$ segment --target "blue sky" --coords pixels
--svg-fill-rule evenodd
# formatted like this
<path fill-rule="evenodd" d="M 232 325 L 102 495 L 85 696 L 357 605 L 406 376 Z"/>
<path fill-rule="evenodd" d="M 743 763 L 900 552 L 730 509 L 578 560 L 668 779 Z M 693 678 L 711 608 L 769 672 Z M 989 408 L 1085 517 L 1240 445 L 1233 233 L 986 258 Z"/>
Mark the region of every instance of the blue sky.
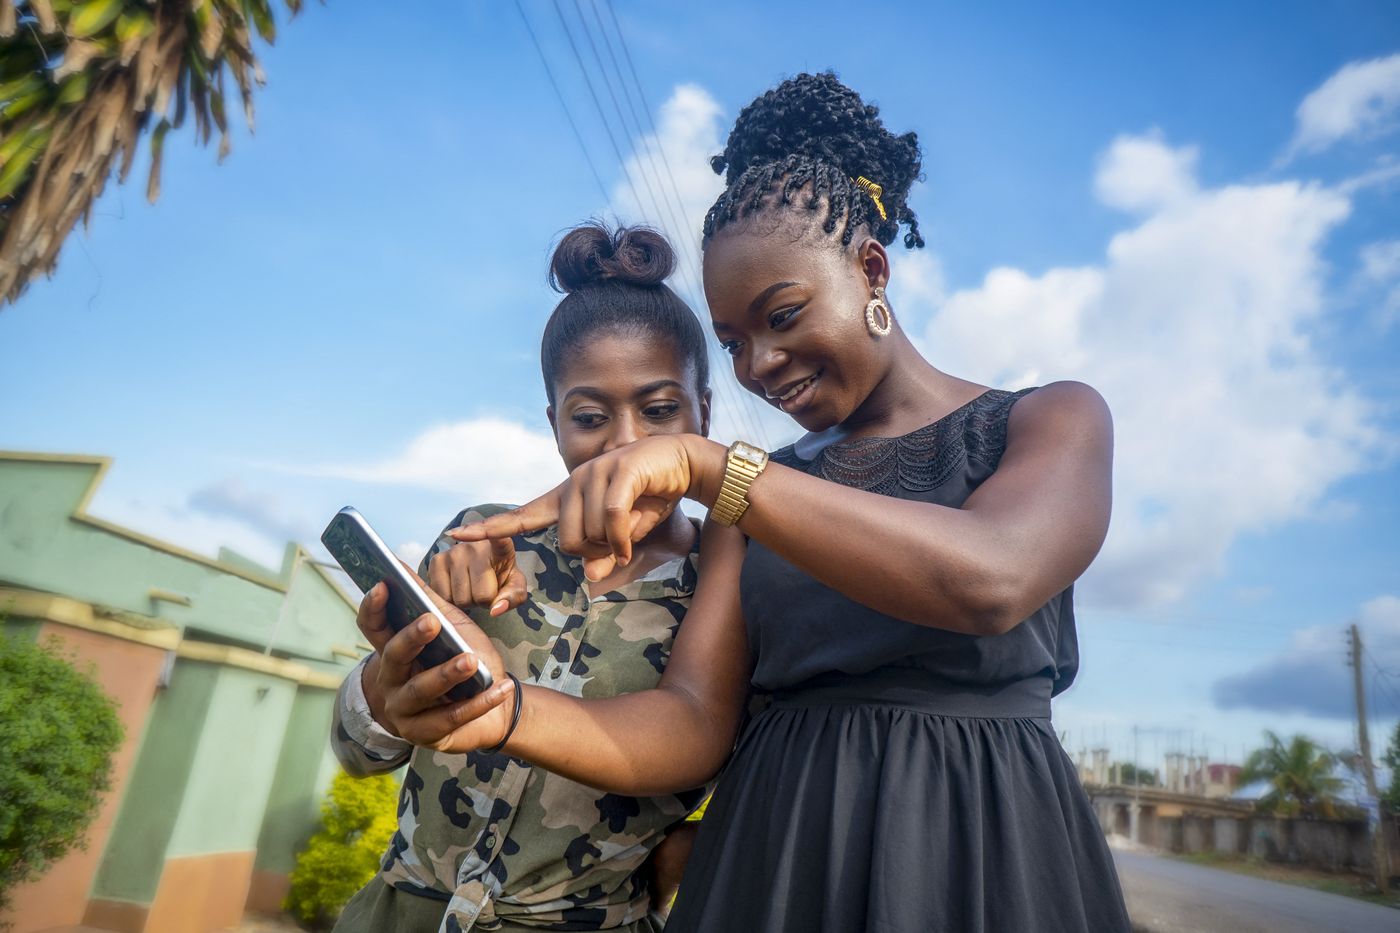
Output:
<path fill-rule="evenodd" d="M 660 135 L 619 131 L 620 160 L 587 93 L 552 3 L 524 4 L 602 181 L 595 181 L 512 4 L 415 4 L 386 17 L 382 5 L 313 4 L 266 49 L 255 136 L 240 129 L 224 165 L 182 133 L 168 139 L 161 202 L 147 206 L 142 182 L 107 189 L 87 233 L 70 239 L 55 275 L 0 313 L 0 447 L 110 455 L 116 462 L 94 511 L 209 553 L 224 544 L 274 564 L 288 536 L 310 542 L 336 507 L 353 502 L 405 553 L 418 549 L 463 504 L 529 495 L 560 474 L 547 434 L 537 362 L 539 332 L 555 300 L 542 277 L 552 241 L 567 225 L 597 214 L 655 221 L 687 243 L 717 186 L 704 163 L 747 100 L 793 72 L 830 67 L 881 107 L 890 128 L 920 132 L 926 177 L 913 197 L 930 248 L 895 260 L 894 309 L 936 366 L 1004 386 L 1082 377 L 1105 391 L 1119 423 L 1118 502 L 1108 547 L 1080 590 L 1083 674 L 1055 711 L 1071 750 L 1103 739 L 1126 755 L 1136 724 L 1160 752 L 1175 742 L 1236 761 L 1264 728 L 1306 731 L 1339 747 L 1352 744 L 1342 628 L 1359 619 L 1371 644 L 1378 728 L 1400 716 L 1400 417 L 1400 161 L 1400 19 L 1389 2 L 1180 4 L 1168 10 L 1100 4 L 905 4 L 871 9 L 821 3 L 647 5 L 617 0 L 617 14 Z M 629 193 L 656 150 L 666 153 L 686 216 L 677 226 Z M 587 66 L 597 75 L 578 9 L 599 41 L 591 2 L 560 4 Z M 719 392 L 719 434 L 754 433 L 733 391 Z M 772 444 L 794 434 L 779 416 L 757 414 Z M 596 85 L 607 118 L 622 85 Z"/>

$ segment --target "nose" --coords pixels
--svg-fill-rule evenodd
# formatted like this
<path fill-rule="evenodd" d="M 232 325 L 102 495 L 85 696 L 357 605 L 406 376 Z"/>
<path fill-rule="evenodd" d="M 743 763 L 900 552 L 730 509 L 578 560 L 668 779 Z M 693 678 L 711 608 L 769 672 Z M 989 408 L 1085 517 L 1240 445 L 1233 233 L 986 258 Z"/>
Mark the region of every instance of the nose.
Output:
<path fill-rule="evenodd" d="M 635 413 L 627 412 L 615 416 L 610 423 L 608 436 L 604 446 L 604 452 L 625 446 L 647 435 L 640 420 Z"/>
<path fill-rule="evenodd" d="M 755 341 L 750 352 L 748 363 L 749 382 L 761 385 L 786 366 L 789 360 L 789 355 L 774 343 Z"/>

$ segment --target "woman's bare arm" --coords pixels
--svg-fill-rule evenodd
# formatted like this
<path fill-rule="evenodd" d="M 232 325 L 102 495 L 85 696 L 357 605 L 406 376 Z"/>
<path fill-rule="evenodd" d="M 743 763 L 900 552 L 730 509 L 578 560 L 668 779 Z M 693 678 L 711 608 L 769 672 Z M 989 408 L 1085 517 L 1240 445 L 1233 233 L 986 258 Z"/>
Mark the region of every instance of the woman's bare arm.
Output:
<path fill-rule="evenodd" d="M 1111 504 L 1112 423 L 1107 407 L 1095 390 L 1078 383 L 1055 383 L 1025 397 L 1011 410 L 1007 447 L 997 470 L 958 508 L 906 501 L 843 487 L 794 470 L 771 465 L 750 487 L 750 504 L 739 527 L 802 570 L 861 604 L 906 621 L 978 635 L 999 634 L 1018 624 L 1081 575 L 1097 553 L 1106 534 Z"/>
<path fill-rule="evenodd" d="M 863 605 L 911 623 L 976 635 L 995 635 L 1009 630 L 1074 581 L 1089 565 L 1105 538 L 1111 503 L 1112 422 L 1105 402 L 1090 386 L 1062 381 L 1021 398 L 1009 416 L 1006 448 L 996 471 L 958 508 L 903 500 L 843 486 L 774 463 L 753 482 L 739 527 L 812 577 Z M 603 455 L 576 469 L 564 484 L 526 505 L 449 532 L 464 541 L 508 536 L 558 523 L 561 548 L 585 556 L 585 567 L 605 571 L 630 554 L 630 543 L 650 530 L 682 495 L 711 506 L 718 494 L 725 468 L 725 448 L 702 437 L 650 437 Z"/>
<path fill-rule="evenodd" d="M 744 538 L 737 530 L 707 523 L 702 534 L 701 569 L 697 590 L 677 636 L 665 672 L 656 688 L 606 699 L 583 700 L 534 685 L 524 689 L 521 720 L 504 751 L 576 781 L 611 792 L 640 796 L 669 793 L 702 785 L 717 773 L 732 750 L 748 690 L 750 661 L 739 599 L 738 579 L 745 549 Z"/>

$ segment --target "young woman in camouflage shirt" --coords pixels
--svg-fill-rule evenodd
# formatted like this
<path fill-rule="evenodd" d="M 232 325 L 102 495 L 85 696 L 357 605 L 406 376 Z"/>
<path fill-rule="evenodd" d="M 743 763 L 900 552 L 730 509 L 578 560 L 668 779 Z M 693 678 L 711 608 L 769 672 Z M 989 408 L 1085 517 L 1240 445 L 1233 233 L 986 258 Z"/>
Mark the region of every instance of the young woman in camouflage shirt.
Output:
<path fill-rule="evenodd" d="M 378 876 L 348 904 L 335 931 L 595 930 L 644 931 L 659 929 L 660 920 L 648 910 L 667 897 L 647 867 L 684 860 L 687 830 L 673 831 L 702 800 L 705 790 L 648 797 L 603 793 L 501 753 L 443 754 L 415 719 L 406 663 L 386 663 L 377 651 L 349 676 L 341 689 L 331 741 L 346 770 L 360 775 L 387 772 L 408 763 L 399 802 L 399 824 Z M 677 510 L 639 545 L 633 562 L 597 582 L 586 581 L 579 559 L 560 552 L 555 528 L 491 544 L 459 544 L 443 534 L 425 557 L 418 572 L 442 598 L 466 610 L 488 635 L 505 668 L 493 668 L 498 686 L 511 684 L 505 673 L 573 696 L 599 698 L 656 687 L 697 583 L 698 530 L 696 524 Z M 566 293 L 544 330 L 542 361 L 550 418 L 567 469 L 645 436 L 708 432 L 709 398 L 705 337 L 689 307 L 662 283 L 674 265 L 671 250 L 660 235 L 645 229 L 609 230 L 589 224 L 566 234 L 553 257 L 550 282 Z M 479 520 L 509 507 L 483 506 L 459 512 L 448 529 Z M 364 599 L 369 611 L 383 607 L 382 584 Z M 679 866 L 661 872 L 661 887 L 675 887 Z M 379 649 L 389 634 L 371 627 L 366 632 Z M 660 857 L 647 860 L 670 830 L 675 832 Z"/>

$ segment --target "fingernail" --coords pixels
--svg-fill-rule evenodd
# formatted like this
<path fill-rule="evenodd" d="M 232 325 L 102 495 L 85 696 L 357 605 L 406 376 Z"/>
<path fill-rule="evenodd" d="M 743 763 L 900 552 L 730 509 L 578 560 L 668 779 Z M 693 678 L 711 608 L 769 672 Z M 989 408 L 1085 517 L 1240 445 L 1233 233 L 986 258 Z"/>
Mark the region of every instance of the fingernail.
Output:
<path fill-rule="evenodd" d="M 499 599 L 493 603 L 490 610 L 493 615 L 500 611 L 504 611 L 509 605 L 506 599 Z"/>
<path fill-rule="evenodd" d="M 418 631 L 426 634 L 431 628 L 430 620 L 423 619 L 417 625 Z"/>
<path fill-rule="evenodd" d="M 454 666 L 457 671 L 466 671 L 468 667 L 468 660 L 464 657 L 459 657 L 454 661 Z"/>
<path fill-rule="evenodd" d="M 513 680 L 507 677 L 506 679 L 500 683 L 499 692 L 502 695 L 509 693 L 515 689 L 515 684 Z"/>

